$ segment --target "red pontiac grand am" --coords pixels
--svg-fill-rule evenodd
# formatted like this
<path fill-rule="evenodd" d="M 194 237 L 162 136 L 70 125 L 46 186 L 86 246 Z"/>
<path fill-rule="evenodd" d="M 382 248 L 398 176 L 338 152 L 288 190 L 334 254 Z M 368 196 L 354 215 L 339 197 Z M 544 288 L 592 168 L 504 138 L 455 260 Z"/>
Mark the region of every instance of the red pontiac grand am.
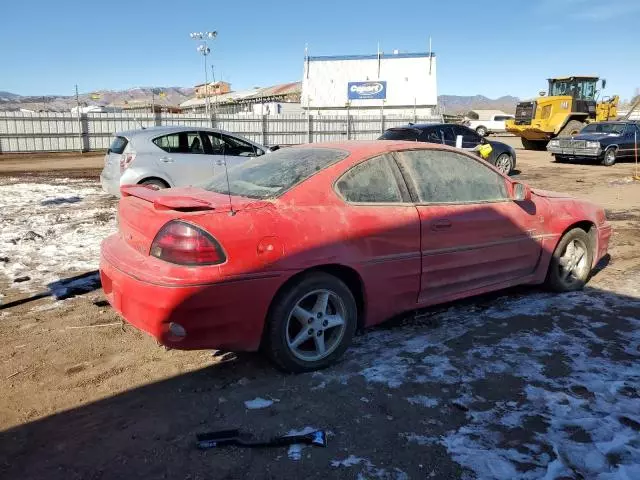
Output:
<path fill-rule="evenodd" d="M 224 174 L 224 169 L 201 188 L 154 190 L 144 186 L 124 186 L 119 207 L 119 232 L 106 239 L 102 245 L 101 266 L 102 285 L 110 303 L 129 322 L 170 348 L 185 349 L 263 350 L 280 368 L 297 373 L 329 366 L 346 351 L 357 328 L 377 324 L 401 312 L 521 284 L 542 284 L 558 292 L 582 289 L 596 263 L 606 254 L 611 230 L 601 207 L 557 193 L 534 189 L 506 177 L 481 159 L 444 146 L 409 142 L 373 141 L 307 145 L 282 149 L 250 160 Z"/>

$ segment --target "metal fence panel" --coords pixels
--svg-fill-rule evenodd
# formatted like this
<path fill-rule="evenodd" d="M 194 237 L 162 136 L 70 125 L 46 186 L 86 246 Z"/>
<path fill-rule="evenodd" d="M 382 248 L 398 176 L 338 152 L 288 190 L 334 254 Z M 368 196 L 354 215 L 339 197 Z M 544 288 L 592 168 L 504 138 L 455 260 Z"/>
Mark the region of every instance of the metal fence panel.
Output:
<path fill-rule="evenodd" d="M 443 121 L 441 116 L 416 116 L 372 115 L 368 116 L 354 115 L 335 116 L 294 114 L 260 115 L 251 113 L 218 114 L 211 117 L 196 113 L 178 114 L 139 112 L 93 113 L 79 115 L 72 113 L 44 113 L 0 112 L 0 153 L 19 152 L 94 151 L 107 149 L 114 132 L 165 125 L 177 125 L 199 127 L 212 126 L 242 135 L 254 141 L 268 145 L 290 145 L 311 142 L 326 142 L 346 140 L 369 140 L 377 138 L 385 128 L 406 124 L 410 122 L 425 123 Z"/>

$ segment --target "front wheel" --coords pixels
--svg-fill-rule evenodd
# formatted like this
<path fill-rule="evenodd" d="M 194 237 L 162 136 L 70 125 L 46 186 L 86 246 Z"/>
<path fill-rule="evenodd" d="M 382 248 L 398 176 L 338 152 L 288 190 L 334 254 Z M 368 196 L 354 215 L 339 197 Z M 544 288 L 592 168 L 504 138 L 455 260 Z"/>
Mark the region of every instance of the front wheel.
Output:
<path fill-rule="evenodd" d="M 558 292 L 566 292 L 580 290 L 584 287 L 590 274 L 593 260 L 593 253 L 589 236 L 585 231 L 579 228 L 574 228 L 565 234 L 561 239 L 552 256 L 546 281 L 547 286 L 551 289 Z"/>
<path fill-rule="evenodd" d="M 322 272 L 315 272 L 304 276 L 280 293 L 274 301 L 267 320 L 265 341 L 266 353 L 279 368 L 288 372 L 301 373 L 326 368 L 342 356 L 350 344 L 357 326 L 357 308 L 355 300 L 349 288 L 338 278 Z"/>
<path fill-rule="evenodd" d="M 501 153 L 497 158 L 495 163 L 495 167 L 501 172 L 508 176 L 513 169 L 513 159 L 510 154 L 506 153 Z"/>
<path fill-rule="evenodd" d="M 610 148 L 605 151 L 604 157 L 602 161 L 602 165 L 607 166 L 612 166 L 615 164 L 616 160 L 616 153 L 617 153 L 615 148 Z"/>

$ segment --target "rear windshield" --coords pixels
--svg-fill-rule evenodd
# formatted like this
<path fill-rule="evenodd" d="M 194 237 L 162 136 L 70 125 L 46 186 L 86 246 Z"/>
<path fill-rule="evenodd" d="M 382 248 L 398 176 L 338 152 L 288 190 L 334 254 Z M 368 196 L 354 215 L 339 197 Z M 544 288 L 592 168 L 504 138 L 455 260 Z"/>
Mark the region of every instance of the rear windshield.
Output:
<path fill-rule="evenodd" d="M 113 139 L 108 151 L 109 153 L 122 154 L 124 151 L 129 141 L 124 137 L 119 136 L 115 136 Z"/>
<path fill-rule="evenodd" d="M 213 192 L 261 199 L 275 198 L 293 186 L 305 180 L 326 167 L 347 157 L 349 152 L 337 149 L 288 147 L 255 158 L 228 170 L 228 181 L 223 169 L 218 169 L 218 172 L 204 188 Z"/>
<path fill-rule="evenodd" d="M 620 134 L 624 131 L 625 127 L 625 123 L 594 123 L 588 125 L 584 127 L 581 133 L 597 133 L 616 134 Z"/>
<path fill-rule="evenodd" d="M 381 140 L 401 140 L 416 141 L 420 133 L 417 129 L 407 128 L 393 128 L 385 131 L 378 139 Z"/>

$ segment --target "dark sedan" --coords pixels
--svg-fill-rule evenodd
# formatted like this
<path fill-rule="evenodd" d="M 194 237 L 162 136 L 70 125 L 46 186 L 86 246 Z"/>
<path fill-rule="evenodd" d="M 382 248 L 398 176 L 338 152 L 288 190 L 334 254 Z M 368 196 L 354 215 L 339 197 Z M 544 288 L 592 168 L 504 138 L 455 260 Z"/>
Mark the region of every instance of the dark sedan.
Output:
<path fill-rule="evenodd" d="M 640 125 L 635 121 L 619 121 L 615 122 L 599 122 L 590 124 L 584 127 L 579 134 L 568 138 L 557 138 L 550 141 L 547 146 L 547 150 L 555 156 L 557 162 L 561 162 L 574 159 L 593 159 L 599 161 L 606 166 L 612 166 L 618 159 L 635 157 L 636 143 L 640 140 Z"/>
<path fill-rule="evenodd" d="M 403 140 L 445 144 L 456 148 L 456 140 L 460 135 L 462 148 L 466 150 L 472 150 L 482 144 L 491 144 L 492 151 L 487 161 L 493 165 L 504 174 L 508 174 L 514 170 L 516 163 L 516 154 L 513 148 L 501 142 L 483 138 L 473 130 L 464 126 L 455 124 L 410 124 L 405 126 L 395 127 L 387 129 L 378 139 L 383 140 Z"/>

